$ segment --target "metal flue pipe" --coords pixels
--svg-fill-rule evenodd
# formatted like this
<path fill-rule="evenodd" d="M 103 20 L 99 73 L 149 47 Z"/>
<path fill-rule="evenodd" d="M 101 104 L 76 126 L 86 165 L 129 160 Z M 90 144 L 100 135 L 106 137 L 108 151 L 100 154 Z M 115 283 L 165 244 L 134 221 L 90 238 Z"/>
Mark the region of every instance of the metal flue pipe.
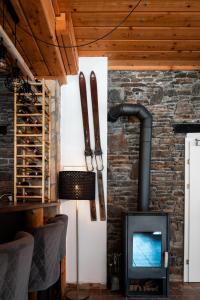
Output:
<path fill-rule="evenodd" d="M 138 211 L 149 211 L 150 183 L 150 174 L 151 152 L 152 126 L 152 116 L 150 112 L 142 105 L 138 104 L 121 104 L 116 106 L 112 107 L 108 113 L 108 121 L 113 122 L 117 121 L 120 116 L 136 116 L 140 121 L 140 141 L 139 164 L 139 168 L 138 189 Z"/>

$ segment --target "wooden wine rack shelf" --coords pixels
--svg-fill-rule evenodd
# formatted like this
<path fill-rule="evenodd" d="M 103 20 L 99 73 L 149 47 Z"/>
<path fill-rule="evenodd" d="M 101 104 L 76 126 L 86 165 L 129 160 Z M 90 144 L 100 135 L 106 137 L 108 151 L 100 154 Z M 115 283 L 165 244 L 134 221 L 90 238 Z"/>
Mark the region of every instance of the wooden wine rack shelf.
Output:
<path fill-rule="evenodd" d="M 33 93 L 25 93 L 15 92 L 14 95 L 14 203 L 31 203 L 35 202 L 46 203 L 50 202 L 50 157 L 51 135 L 51 97 L 50 92 L 43 81 L 40 83 L 30 83 L 31 88 L 34 92 L 34 100 L 32 97 Z M 37 92 L 38 88 L 41 92 Z"/>

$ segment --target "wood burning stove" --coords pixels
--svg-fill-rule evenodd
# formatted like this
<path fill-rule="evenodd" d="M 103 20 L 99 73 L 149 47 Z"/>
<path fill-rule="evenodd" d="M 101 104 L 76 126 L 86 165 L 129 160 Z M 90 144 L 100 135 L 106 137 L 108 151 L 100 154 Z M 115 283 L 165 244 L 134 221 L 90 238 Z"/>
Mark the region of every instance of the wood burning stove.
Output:
<path fill-rule="evenodd" d="M 139 165 L 138 192 L 138 208 L 139 212 L 128 213 L 124 215 L 123 246 L 123 263 L 122 267 L 123 271 L 123 292 L 125 297 L 167 297 L 169 288 L 169 270 L 168 263 L 169 241 L 169 224 L 168 215 L 164 213 L 154 212 L 149 212 L 150 186 L 150 173 L 151 151 L 152 121 L 152 115 L 145 107 L 139 104 L 132 104 L 128 103 L 118 105 L 111 108 L 108 114 L 108 120 L 113 123 L 121 116 L 137 116 L 140 121 L 140 142 Z"/>
<path fill-rule="evenodd" d="M 169 264 L 168 260 L 169 244 L 169 234 L 168 230 L 169 226 L 168 215 L 164 213 L 150 212 L 136 212 L 132 213 L 128 213 L 124 215 L 123 243 L 123 275 L 122 279 L 123 283 L 123 294 L 127 297 L 168 297 Z"/>

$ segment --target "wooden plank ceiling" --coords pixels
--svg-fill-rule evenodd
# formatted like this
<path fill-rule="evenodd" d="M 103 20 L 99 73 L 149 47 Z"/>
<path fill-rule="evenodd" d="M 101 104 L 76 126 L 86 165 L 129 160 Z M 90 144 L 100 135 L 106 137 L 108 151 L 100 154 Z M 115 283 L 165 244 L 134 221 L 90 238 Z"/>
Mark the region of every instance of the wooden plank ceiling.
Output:
<path fill-rule="evenodd" d="M 142 0 L 135 10 L 128 18 L 121 27 L 103 39 L 83 47 L 73 48 L 59 48 L 49 44 L 69 45 L 79 45 L 91 42 L 106 34 L 125 18 L 128 14 L 137 4 L 139 0 L 33 0 L 12 0 L 13 5 L 19 17 L 20 21 L 17 27 L 17 41 L 16 45 L 34 74 L 39 77 L 52 78 L 58 78 L 62 84 L 66 74 L 78 74 L 78 57 L 97 56 L 107 56 L 110 69 L 136 69 L 140 70 L 159 69 L 200 69 L 200 0 Z M 5 30 L 13 40 L 13 23 L 10 16 L 6 12 L 6 23 Z M 45 41 L 50 44 L 41 42 Z"/>

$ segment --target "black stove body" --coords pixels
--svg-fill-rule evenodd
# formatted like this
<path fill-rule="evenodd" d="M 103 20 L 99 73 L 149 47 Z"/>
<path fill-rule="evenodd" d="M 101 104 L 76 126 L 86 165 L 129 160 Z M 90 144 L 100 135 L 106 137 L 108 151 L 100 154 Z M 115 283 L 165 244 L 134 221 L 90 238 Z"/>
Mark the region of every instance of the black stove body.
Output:
<path fill-rule="evenodd" d="M 169 222 L 168 215 L 164 213 L 145 212 L 137 212 L 133 213 L 124 214 L 123 239 L 123 274 L 122 278 L 123 286 L 123 293 L 125 297 L 168 297 L 169 283 L 169 255 L 168 257 L 169 249 Z"/>

